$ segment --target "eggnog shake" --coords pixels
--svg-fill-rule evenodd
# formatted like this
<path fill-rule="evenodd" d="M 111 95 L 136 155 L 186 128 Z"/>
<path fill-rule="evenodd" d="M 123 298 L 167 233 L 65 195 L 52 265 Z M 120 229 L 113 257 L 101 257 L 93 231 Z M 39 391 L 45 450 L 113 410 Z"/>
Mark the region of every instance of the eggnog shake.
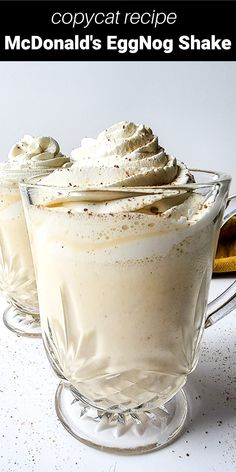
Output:
<path fill-rule="evenodd" d="M 58 143 L 52 137 L 42 137 L 34 138 L 26 134 L 22 140 L 11 148 L 7 161 L 0 164 L 0 180 L 1 184 L 0 199 L 0 290 L 7 300 L 19 309 L 22 328 L 23 332 L 26 328 L 27 323 L 23 313 L 27 313 L 38 319 L 38 302 L 33 264 L 30 246 L 20 194 L 18 186 L 19 182 L 31 176 L 38 175 L 46 169 L 49 171 L 58 167 L 70 160 L 61 154 Z M 14 314 L 14 324 L 17 324 L 17 310 Z"/>
<path fill-rule="evenodd" d="M 187 374 L 194 368 L 197 360 L 214 254 L 221 215 L 217 184 L 196 191 L 193 177 L 185 165 L 166 153 L 151 130 L 145 126 L 127 122 L 121 122 L 102 132 L 97 139 L 83 139 L 81 147 L 72 152 L 73 165 L 67 169 L 59 169 L 44 178 L 28 189 L 27 217 L 36 269 L 43 339 L 51 361 L 56 371 L 93 405 L 108 410 L 128 410 L 139 406 L 145 408 L 165 404 L 185 383 Z"/>

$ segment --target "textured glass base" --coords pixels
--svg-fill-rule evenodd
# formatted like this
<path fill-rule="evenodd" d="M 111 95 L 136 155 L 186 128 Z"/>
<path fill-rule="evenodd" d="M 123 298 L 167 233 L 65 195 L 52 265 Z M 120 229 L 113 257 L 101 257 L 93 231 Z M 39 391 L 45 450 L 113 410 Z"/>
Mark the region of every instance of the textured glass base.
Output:
<path fill-rule="evenodd" d="M 97 410 L 86 403 L 79 400 L 74 396 L 70 389 L 70 385 L 62 381 L 59 385 L 56 393 L 55 402 L 57 415 L 64 426 L 73 436 L 87 445 L 107 451 L 126 454 L 138 454 L 147 452 L 162 448 L 174 440 L 180 433 L 183 428 L 187 415 L 187 401 L 183 390 L 181 390 L 162 408 L 157 408 L 151 411 L 142 411 L 134 410 L 124 414 L 108 412 L 101 410 Z"/>
<path fill-rule="evenodd" d="M 22 311 L 10 304 L 5 311 L 3 315 L 3 320 L 6 327 L 18 335 L 32 337 L 41 337 L 41 329 L 39 319 L 39 317 L 35 317 L 28 313 Z"/>

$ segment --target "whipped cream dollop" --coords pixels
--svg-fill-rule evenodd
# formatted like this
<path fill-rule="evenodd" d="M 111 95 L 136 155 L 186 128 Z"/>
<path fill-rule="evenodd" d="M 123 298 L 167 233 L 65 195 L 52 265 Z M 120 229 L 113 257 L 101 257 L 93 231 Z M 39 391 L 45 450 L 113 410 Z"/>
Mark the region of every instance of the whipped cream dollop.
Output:
<path fill-rule="evenodd" d="M 71 157 L 74 162 L 72 169 L 78 183 L 89 186 L 152 186 L 169 184 L 176 185 L 187 183 L 191 178 L 189 171 L 185 165 L 166 153 L 164 149 L 159 145 L 158 137 L 154 135 L 151 129 L 142 124 L 136 124 L 132 122 L 122 121 L 101 132 L 96 139 L 86 138 L 82 140 L 80 147 L 72 151 Z"/>
<path fill-rule="evenodd" d="M 142 124 L 136 124 L 132 122 L 122 121 L 101 132 L 96 139 L 88 138 L 83 139 L 80 147 L 72 151 L 71 155 L 72 161 L 72 165 L 69 172 L 61 170 L 48 177 L 48 183 L 61 186 L 102 187 L 132 187 L 141 186 L 180 185 L 192 181 L 192 177 L 187 167 L 181 162 L 176 160 L 176 158 L 167 154 L 163 148 L 159 145 L 158 137 L 154 135 L 151 129 Z"/>
<path fill-rule="evenodd" d="M 51 137 L 44 136 L 34 137 L 30 135 L 25 135 L 19 142 L 13 145 L 8 154 L 8 161 L 1 164 L 1 168 L 8 168 L 17 170 L 30 169 L 48 169 L 60 167 L 71 160 L 61 153 L 59 145 L 57 141 Z"/>
<path fill-rule="evenodd" d="M 83 139 L 80 147 L 72 151 L 72 163 L 71 167 L 59 169 L 40 180 L 42 184 L 58 187 L 69 187 L 72 191 L 76 186 L 76 196 L 72 199 L 62 196 L 61 191 L 56 199 L 61 208 L 69 208 L 79 212 L 83 211 L 84 201 L 86 201 L 86 210 L 93 213 L 126 212 L 141 212 L 159 214 L 164 212 L 176 205 L 181 205 L 190 195 L 185 189 L 181 189 L 177 187 L 193 181 L 193 177 L 184 163 L 177 161 L 175 157 L 171 156 L 159 145 L 158 137 L 154 135 L 151 129 L 142 124 L 137 124 L 130 122 L 124 121 L 114 125 L 100 133 L 96 139 L 87 138 Z M 87 190 L 86 194 L 78 195 L 78 188 Z M 158 189 L 165 185 L 170 185 L 173 189 Z"/>

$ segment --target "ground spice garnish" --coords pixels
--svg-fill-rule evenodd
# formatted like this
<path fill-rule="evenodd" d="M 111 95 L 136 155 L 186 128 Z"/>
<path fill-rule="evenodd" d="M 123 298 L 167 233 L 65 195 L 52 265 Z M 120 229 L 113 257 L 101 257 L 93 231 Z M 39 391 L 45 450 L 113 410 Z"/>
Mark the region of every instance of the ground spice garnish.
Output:
<path fill-rule="evenodd" d="M 156 207 L 150 207 L 150 209 L 151 213 L 156 214 L 158 213 L 158 208 Z"/>

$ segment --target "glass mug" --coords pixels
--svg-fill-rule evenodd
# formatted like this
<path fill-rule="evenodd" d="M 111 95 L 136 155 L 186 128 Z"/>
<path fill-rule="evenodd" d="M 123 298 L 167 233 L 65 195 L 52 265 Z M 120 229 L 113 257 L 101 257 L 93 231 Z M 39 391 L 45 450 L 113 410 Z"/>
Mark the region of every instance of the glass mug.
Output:
<path fill-rule="evenodd" d="M 61 380 L 56 393 L 56 410 L 59 418 L 67 430 L 82 442 L 102 449 L 131 454 L 145 452 L 163 447 L 179 435 L 187 416 L 187 402 L 183 389 L 187 376 L 196 367 L 204 327 L 216 321 L 235 307 L 235 285 L 207 306 L 208 293 L 214 257 L 223 216 L 228 200 L 230 177 L 212 172 L 192 171 L 197 182 L 179 186 L 94 189 L 50 187 L 33 180 L 20 185 L 32 247 L 37 281 L 43 341 L 50 363 Z M 150 204 L 145 211 L 131 212 L 124 210 L 126 201 L 135 197 L 146 199 Z M 159 217 L 151 203 L 158 195 L 159 211 L 166 213 Z M 96 212 L 93 201 L 103 202 L 104 212 Z M 121 205 L 118 213 L 114 212 L 118 197 Z"/>
<path fill-rule="evenodd" d="M 20 170 L 8 169 L 0 170 L 0 291 L 9 304 L 3 315 L 3 321 L 8 328 L 17 334 L 33 337 L 41 336 L 38 301 L 34 269 L 29 239 L 19 188 L 20 181 L 42 173 L 42 168 L 35 170 L 30 169 Z M 51 171 L 47 169 L 47 174 Z"/>

